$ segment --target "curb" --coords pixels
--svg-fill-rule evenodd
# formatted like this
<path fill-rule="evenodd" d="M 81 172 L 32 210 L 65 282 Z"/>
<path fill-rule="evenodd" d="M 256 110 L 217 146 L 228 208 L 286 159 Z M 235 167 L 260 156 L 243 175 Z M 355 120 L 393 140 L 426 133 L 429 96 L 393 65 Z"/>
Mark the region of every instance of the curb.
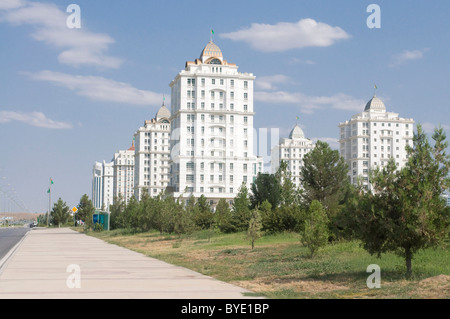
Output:
<path fill-rule="evenodd" d="M 0 276 L 7 267 L 9 259 L 13 256 L 17 249 L 23 241 L 28 235 L 31 231 L 31 230 L 27 232 L 26 233 L 18 243 L 0 260 Z"/>

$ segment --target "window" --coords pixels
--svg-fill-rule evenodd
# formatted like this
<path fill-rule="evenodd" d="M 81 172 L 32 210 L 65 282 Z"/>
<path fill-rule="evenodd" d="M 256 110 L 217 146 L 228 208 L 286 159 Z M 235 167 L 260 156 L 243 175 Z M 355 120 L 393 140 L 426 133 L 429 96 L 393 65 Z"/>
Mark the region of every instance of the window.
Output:
<path fill-rule="evenodd" d="M 193 170 L 194 168 L 194 163 L 192 162 L 187 162 L 186 165 L 187 170 Z"/>
<path fill-rule="evenodd" d="M 247 89 L 248 87 L 248 81 L 244 81 L 244 88 Z"/>

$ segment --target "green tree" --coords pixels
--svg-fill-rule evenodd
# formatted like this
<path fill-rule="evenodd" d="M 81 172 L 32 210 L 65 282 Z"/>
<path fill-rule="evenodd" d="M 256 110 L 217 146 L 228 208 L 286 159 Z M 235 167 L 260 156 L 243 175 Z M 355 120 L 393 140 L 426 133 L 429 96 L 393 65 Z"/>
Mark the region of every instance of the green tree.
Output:
<path fill-rule="evenodd" d="M 327 213 L 329 220 L 334 222 L 337 215 L 340 210 L 348 190 L 348 166 L 337 150 L 332 150 L 327 143 L 318 140 L 314 149 L 305 155 L 300 172 L 300 179 L 304 190 L 302 195 L 305 200 L 307 205 L 311 204 L 313 200 L 318 200 L 322 205 Z"/>
<path fill-rule="evenodd" d="M 139 228 L 144 232 L 146 232 L 152 229 L 153 225 L 152 224 L 152 218 L 154 211 L 153 209 L 155 205 L 156 200 L 149 195 L 147 191 L 144 191 L 142 194 L 141 199 L 139 203 Z"/>
<path fill-rule="evenodd" d="M 258 208 L 251 210 L 251 218 L 249 222 L 249 226 L 247 232 L 247 238 L 251 240 L 251 245 L 253 250 L 254 249 L 254 245 L 256 240 L 260 238 L 262 234 L 261 229 L 262 231 L 262 223 L 260 214 Z"/>
<path fill-rule="evenodd" d="M 84 222 L 86 228 L 91 229 L 93 228 L 93 216 L 95 212 L 95 209 L 92 202 L 89 198 L 88 195 L 84 194 L 81 198 L 79 203 L 77 207 L 78 211 L 77 212 L 77 220 L 80 220 Z"/>
<path fill-rule="evenodd" d="M 67 223 L 70 219 L 71 218 L 70 214 L 70 210 L 66 203 L 60 197 L 56 203 L 55 203 L 53 208 L 51 212 L 51 218 L 52 224 L 59 227 L 63 224 Z"/>
<path fill-rule="evenodd" d="M 115 197 L 113 201 L 113 204 L 110 205 L 110 216 L 111 220 L 110 223 L 111 229 L 115 229 L 126 228 L 130 227 L 126 224 L 125 215 L 125 203 L 121 194 L 119 197 Z"/>
<path fill-rule="evenodd" d="M 192 210 L 187 207 L 185 208 L 180 201 L 168 201 L 167 204 L 170 204 L 172 213 L 173 223 L 173 232 L 178 235 L 179 239 L 184 234 L 189 234 L 193 232 L 195 228 L 195 225 L 192 218 Z M 195 201 L 193 197 L 191 197 L 190 201 L 193 200 Z M 188 206 L 191 204 L 189 202 Z"/>
<path fill-rule="evenodd" d="M 125 208 L 125 215 L 126 225 L 135 231 L 138 231 L 140 228 L 140 207 L 139 203 L 133 195 L 128 201 Z"/>
<path fill-rule="evenodd" d="M 266 173 L 258 173 L 258 174 L 254 182 L 251 186 L 252 194 L 250 195 L 251 207 L 253 209 L 259 206 L 267 199 L 273 207 L 278 207 L 281 201 L 281 187 L 279 181 L 275 175 Z"/>
<path fill-rule="evenodd" d="M 394 252 L 405 259 L 407 277 L 411 277 L 413 256 L 418 250 L 439 245 L 449 232 L 449 210 L 441 195 L 449 189 L 450 181 L 449 177 L 450 159 L 445 152 L 448 145 L 445 134 L 442 128 L 436 129 L 432 137 L 435 142 L 434 147 L 430 145 L 427 136 L 423 131 L 421 125 L 417 125 L 417 134 L 414 134 L 413 145 L 407 147 L 409 158 L 407 163 L 403 169 L 399 170 L 392 159 L 383 169 L 378 169 L 371 173 L 370 180 L 374 190 L 363 194 L 353 201 L 353 211 L 347 215 L 352 221 L 355 234 L 362 240 L 364 247 L 369 253 L 379 255 L 386 252 Z"/>
<path fill-rule="evenodd" d="M 152 220 L 152 224 L 157 231 L 158 229 L 161 235 L 165 232 L 172 232 L 174 228 L 173 211 L 173 206 L 176 200 L 171 196 L 164 196 L 164 199 L 160 194 L 155 202 L 154 212 Z"/>
<path fill-rule="evenodd" d="M 237 231 L 243 231 L 248 229 L 249 220 L 251 219 L 250 212 L 250 202 L 249 198 L 248 189 L 243 182 L 238 193 L 235 198 L 233 202 L 233 208 L 232 213 L 233 217 L 232 219 L 232 223 L 236 230 Z"/>
<path fill-rule="evenodd" d="M 235 225 L 231 222 L 233 217 L 230 207 L 226 200 L 222 198 L 223 199 L 220 199 L 216 207 L 215 217 L 216 221 L 216 224 L 220 231 L 226 233 L 231 233 L 236 231 Z"/>
<path fill-rule="evenodd" d="M 304 229 L 301 233 L 301 240 L 304 245 L 309 249 L 311 258 L 321 247 L 326 245 L 328 241 L 328 219 L 325 211 L 321 203 L 317 200 L 313 200 L 306 215 L 304 223 Z"/>
<path fill-rule="evenodd" d="M 300 205 L 301 201 L 300 202 L 301 194 L 300 189 L 297 188 L 292 180 L 292 173 L 289 171 L 287 161 L 282 160 L 278 169 L 275 176 L 280 186 L 280 205 L 285 206 L 294 204 L 295 205 Z"/>
<path fill-rule="evenodd" d="M 206 197 L 202 194 L 198 199 L 195 205 L 195 209 L 193 211 L 193 216 L 192 216 L 196 225 L 197 226 L 201 229 L 209 229 L 211 228 L 214 221 L 214 215 L 211 209 L 211 207 Z"/>

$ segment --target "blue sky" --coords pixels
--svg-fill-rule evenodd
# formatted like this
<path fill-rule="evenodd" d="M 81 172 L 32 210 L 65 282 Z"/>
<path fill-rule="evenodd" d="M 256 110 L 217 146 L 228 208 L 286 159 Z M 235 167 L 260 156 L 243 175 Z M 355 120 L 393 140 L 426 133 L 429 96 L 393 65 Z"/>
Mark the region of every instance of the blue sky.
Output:
<path fill-rule="evenodd" d="M 130 148 L 133 134 L 146 120 L 153 118 L 165 94 L 167 105 L 170 95 L 169 83 L 184 66 L 186 61 L 197 59 L 209 40 L 211 27 L 215 30 L 214 41 L 222 50 L 226 60 L 239 66 L 241 71 L 255 74 L 255 114 L 254 123 L 256 128 L 279 128 L 281 136 L 286 136 L 295 124 L 297 115 L 307 138 L 324 140 L 337 147 L 338 125 L 363 109 L 374 92 L 374 83 L 378 86 L 377 94 L 385 103 L 388 110 L 422 123 L 428 132 L 440 123 L 450 133 L 449 108 L 450 41 L 449 2 L 445 0 L 429 1 L 334 0 L 306 1 L 152 1 L 86 0 L 56 1 L 0 0 L 0 184 L 3 190 L 14 188 L 11 193 L 32 212 L 45 212 L 48 206 L 47 190 L 50 176 L 54 181 L 52 196 L 54 200 L 61 196 L 70 207 L 76 205 L 83 194 L 91 195 L 92 167 L 95 161 L 110 160 L 117 150 Z M 68 6 L 73 3 L 81 7 L 81 29 L 68 29 L 66 23 Z M 366 21 L 371 13 L 365 11 L 372 2 L 381 8 L 381 28 L 368 29 Z"/>

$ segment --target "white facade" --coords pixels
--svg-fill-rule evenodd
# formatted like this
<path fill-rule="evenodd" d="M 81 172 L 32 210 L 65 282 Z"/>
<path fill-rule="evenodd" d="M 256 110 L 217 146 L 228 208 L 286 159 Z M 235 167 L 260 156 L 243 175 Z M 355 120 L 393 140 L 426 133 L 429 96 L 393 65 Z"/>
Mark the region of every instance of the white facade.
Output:
<path fill-rule="evenodd" d="M 340 123 L 340 153 L 344 158 L 349 166 L 349 174 L 350 182 L 356 185 L 360 179 L 365 187 L 369 189 L 369 173 L 371 168 L 380 167 L 386 165 L 389 160 L 393 158 L 400 169 L 407 163 L 406 145 L 412 145 L 414 120 L 409 118 L 400 118 L 398 113 L 387 112 L 384 103 L 378 98 L 375 95 L 367 104 L 364 111 L 355 115 L 348 121 Z"/>
<path fill-rule="evenodd" d="M 169 185 L 170 179 L 169 175 L 170 171 L 170 119 L 171 115 L 164 103 L 157 113 L 155 118 L 149 121 L 145 121 L 144 126 L 139 129 L 135 134 L 135 169 L 134 192 L 135 197 L 140 200 L 144 191 L 149 193 L 148 194 L 154 197 L 162 193 Z"/>
<path fill-rule="evenodd" d="M 113 162 L 109 163 L 104 162 L 97 162 L 94 164 L 93 173 L 92 198 L 93 203 L 95 208 L 99 210 L 103 209 L 109 211 L 109 207 L 113 202 L 113 166 Z"/>
<path fill-rule="evenodd" d="M 300 171 L 303 164 L 303 157 L 315 147 L 311 139 L 305 138 L 303 130 L 297 125 L 296 125 L 291 132 L 288 138 L 281 138 L 278 145 L 273 148 L 271 152 L 272 156 L 271 165 L 271 169 L 272 173 L 276 173 L 282 161 L 286 161 L 288 170 L 291 174 L 291 179 L 297 188 L 300 187 Z"/>
<path fill-rule="evenodd" d="M 126 204 L 127 204 L 129 200 L 134 194 L 134 167 L 135 147 L 133 146 L 127 150 L 123 150 L 119 151 L 114 154 L 113 165 L 114 176 L 113 189 L 113 197 L 118 199 L 120 195 Z"/>
<path fill-rule="evenodd" d="M 185 70 L 181 71 L 170 84 L 172 92 L 171 147 L 171 188 L 176 196 L 190 197 L 192 193 L 197 198 L 203 194 L 212 201 L 222 198 L 233 199 L 237 194 L 243 181 L 249 188 L 258 172 L 262 171 L 262 159 L 257 157 L 253 153 L 253 87 L 254 75 L 247 73 L 239 73 L 237 65 L 228 63 L 223 57 L 221 50 L 211 40 L 205 48 L 200 57 L 193 62 L 186 62 Z"/>

